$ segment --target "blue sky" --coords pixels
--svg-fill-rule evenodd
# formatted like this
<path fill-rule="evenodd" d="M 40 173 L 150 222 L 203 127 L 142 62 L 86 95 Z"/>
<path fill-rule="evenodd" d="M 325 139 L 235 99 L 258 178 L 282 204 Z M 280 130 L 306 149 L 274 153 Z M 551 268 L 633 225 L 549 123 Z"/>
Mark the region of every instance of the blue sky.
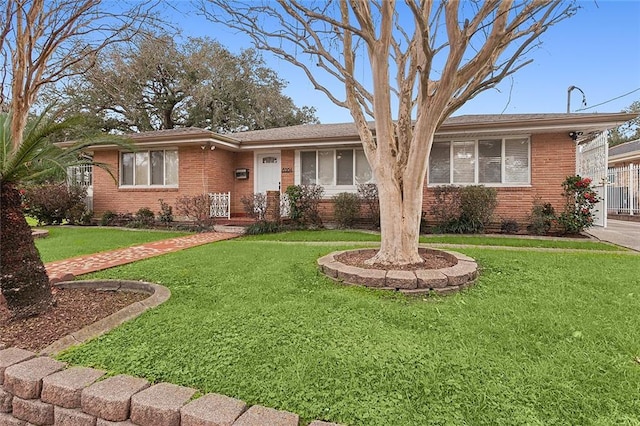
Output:
<path fill-rule="evenodd" d="M 454 114 L 551 113 L 566 112 L 568 86 L 577 86 L 586 94 L 587 108 L 582 111 L 582 95 L 577 89 L 571 92 L 571 112 L 618 112 L 640 98 L 640 0 L 582 0 L 577 14 L 553 27 L 542 36 L 543 45 L 527 55 L 535 61 L 519 71 L 511 78 L 503 81 L 497 88 L 483 93 L 468 102 Z M 317 108 L 316 114 L 322 123 L 351 122 L 351 116 L 347 110 L 334 105 L 323 93 L 315 90 L 299 69 L 265 52 L 264 57 L 270 67 L 276 70 L 290 84 L 285 92 L 298 106 L 307 105 Z M 184 36 L 207 36 L 216 39 L 233 51 L 252 46 L 248 36 L 231 32 L 221 25 L 208 22 L 192 13 L 182 16 L 173 12 L 171 17 L 182 30 Z M 188 9 L 187 2 L 180 2 L 180 9 Z"/>

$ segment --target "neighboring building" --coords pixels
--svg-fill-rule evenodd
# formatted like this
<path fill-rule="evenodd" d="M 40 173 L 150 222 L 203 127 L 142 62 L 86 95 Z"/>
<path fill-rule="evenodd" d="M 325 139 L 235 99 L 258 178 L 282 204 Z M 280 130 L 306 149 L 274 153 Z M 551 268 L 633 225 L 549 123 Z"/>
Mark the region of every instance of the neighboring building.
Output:
<path fill-rule="evenodd" d="M 160 198 L 174 206 L 177 197 L 211 193 L 230 193 L 230 216 L 243 216 L 242 197 L 269 190 L 284 191 L 288 185 L 317 183 L 323 186 L 327 200 L 323 204 L 322 214 L 328 219 L 332 212 L 330 197 L 341 192 L 356 192 L 357 184 L 372 182 L 372 175 L 353 123 L 306 125 L 222 135 L 198 128 L 184 128 L 135 134 L 130 136 L 138 151 L 122 152 L 114 146 L 94 147 L 94 161 L 110 165 L 116 181 L 105 170 L 95 169 L 93 179 L 93 207 L 96 218 L 108 210 L 119 212 L 134 212 L 144 206 L 158 211 Z M 480 184 L 497 188 L 499 202 L 495 218 L 526 221 L 535 198 L 552 203 L 556 209 L 562 209 L 561 183 L 568 176 L 576 173 L 576 145 L 632 118 L 630 114 L 612 113 L 608 114 L 562 114 L 476 115 L 453 117 L 445 121 L 436 134 L 430 160 L 429 173 L 425 182 L 423 211 L 429 212 L 433 186 Z"/>
<path fill-rule="evenodd" d="M 640 221 L 640 140 L 635 140 L 611 147 L 608 151 L 608 166 L 609 164 L 607 193 L 608 205 L 608 217 L 613 218 Z"/>

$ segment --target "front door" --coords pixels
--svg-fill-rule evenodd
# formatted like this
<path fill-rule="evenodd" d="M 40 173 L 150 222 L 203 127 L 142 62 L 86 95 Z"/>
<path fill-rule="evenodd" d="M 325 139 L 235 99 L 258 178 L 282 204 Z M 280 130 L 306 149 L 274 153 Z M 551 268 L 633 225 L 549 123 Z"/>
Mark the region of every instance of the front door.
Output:
<path fill-rule="evenodd" d="M 256 171 L 256 192 L 260 193 L 264 193 L 267 191 L 280 191 L 280 153 L 268 153 L 266 154 L 256 154 L 256 160 L 257 164 Z"/>

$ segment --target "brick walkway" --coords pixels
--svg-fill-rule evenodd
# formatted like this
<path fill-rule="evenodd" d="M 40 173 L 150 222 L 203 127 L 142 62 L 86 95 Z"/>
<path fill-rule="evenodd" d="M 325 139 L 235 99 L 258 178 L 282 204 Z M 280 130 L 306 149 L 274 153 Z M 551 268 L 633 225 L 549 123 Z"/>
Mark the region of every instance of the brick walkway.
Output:
<path fill-rule="evenodd" d="M 237 237 L 241 234 L 226 232 L 212 232 L 174 238 L 152 242 L 136 246 L 99 253 L 47 263 L 45 265 L 51 283 L 70 280 L 76 276 L 110 268 L 184 249 Z"/>

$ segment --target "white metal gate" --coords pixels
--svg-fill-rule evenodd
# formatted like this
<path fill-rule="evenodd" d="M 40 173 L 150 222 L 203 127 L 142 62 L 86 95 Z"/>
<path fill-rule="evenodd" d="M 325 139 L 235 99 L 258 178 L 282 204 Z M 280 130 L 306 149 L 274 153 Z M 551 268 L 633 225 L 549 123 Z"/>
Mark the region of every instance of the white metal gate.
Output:
<path fill-rule="evenodd" d="M 218 217 L 230 219 L 230 209 L 231 205 L 230 201 L 230 192 L 225 193 L 209 193 L 210 205 L 210 217 Z"/>
<path fill-rule="evenodd" d="M 631 164 L 623 167 L 610 168 L 608 175 L 607 197 L 608 201 L 608 211 L 614 213 L 619 214 L 640 215 L 640 165 L 636 164 Z"/>
<path fill-rule="evenodd" d="M 608 150 L 608 141 L 607 132 L 603 132 L 592 140 L 577 147 L 576 166 L 576 173 L 582 177 L 587 177 L 591 179 L 596 193 L 601 201 L 596 207 L 594 211 L 594 225 L 599 226 L 606 227 L 607 223 L 607 190 Z"/>

